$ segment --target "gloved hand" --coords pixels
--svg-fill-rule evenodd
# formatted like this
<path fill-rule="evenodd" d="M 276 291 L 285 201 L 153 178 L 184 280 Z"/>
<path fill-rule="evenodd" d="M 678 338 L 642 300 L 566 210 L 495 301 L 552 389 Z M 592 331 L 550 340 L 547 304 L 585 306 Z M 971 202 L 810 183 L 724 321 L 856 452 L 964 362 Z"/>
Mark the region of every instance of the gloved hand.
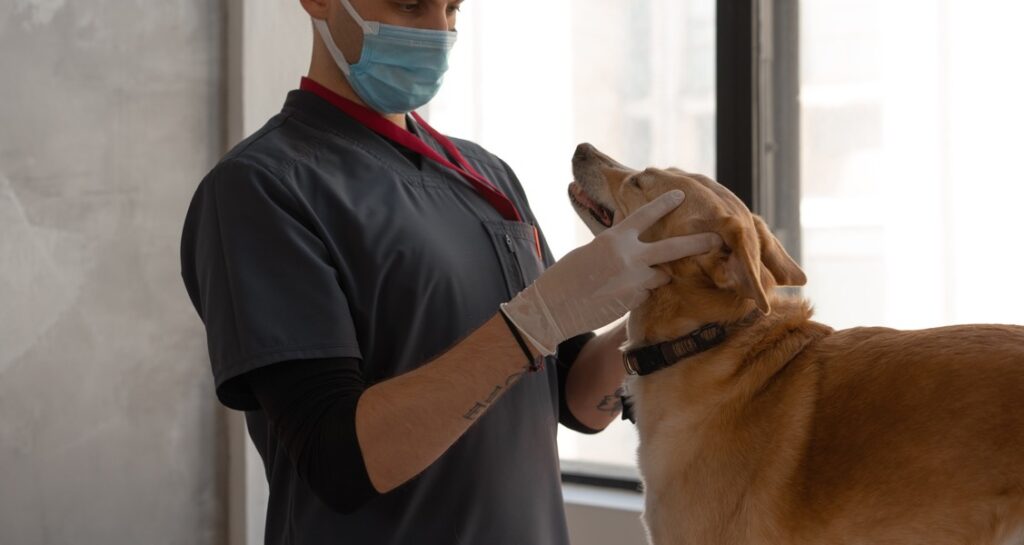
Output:
<path fill-rule="evenodd" d="M 671 279 L 667 274 L 651 267 L 658 264 L 706 252 L 723 243 L 717 234 L 707 233 L 670 238 L 650 243 L 639 241 L 639 235 L 679 205 L 685 197 L 682 191 L 674 190 L 661 195 L 621 221 L 597 235 L 594 240 L 568 253 L 510 301 L 501 305 L 501 310 L 544 355 L 554 354 L 559 343 L 571 337 L 611 323 L 642 303 L 649 295 L 649 290 L 665 284 Z"/>

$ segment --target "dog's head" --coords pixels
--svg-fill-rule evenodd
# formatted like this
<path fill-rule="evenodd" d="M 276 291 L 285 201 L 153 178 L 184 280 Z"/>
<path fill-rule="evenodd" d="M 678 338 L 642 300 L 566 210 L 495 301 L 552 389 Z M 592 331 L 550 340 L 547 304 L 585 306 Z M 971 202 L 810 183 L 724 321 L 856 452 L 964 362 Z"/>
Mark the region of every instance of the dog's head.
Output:
<path fill-rule="evenodd" d="M 663 170 L 654 168 L 638 171 L 620 164 L 588 144 L 580 144 L 573 157 L 574 180 L 569 187 L 570 200 L 579 215 L 595 235 L 665 192 L 679 188 L 687 196 L 682 204 L 640 236 L 646 242 L 677 236 L 708 232 L 718 233 L 724 244 L 709 253 L 682 259 L 661 266 L 673 279 L 664 289 L 678 288 L 692 304 L 698 300 L 701 305 L 736 310 L 750 307 L 750 300 L 764 313 L 771 312 L 767 293 L 776 285 L 799 286 L 807 282 L 804 273 L 788 254 L 760 217 L 751 213 L 744 203 L 729 190 L 708 177 L 672 168 Z"/>

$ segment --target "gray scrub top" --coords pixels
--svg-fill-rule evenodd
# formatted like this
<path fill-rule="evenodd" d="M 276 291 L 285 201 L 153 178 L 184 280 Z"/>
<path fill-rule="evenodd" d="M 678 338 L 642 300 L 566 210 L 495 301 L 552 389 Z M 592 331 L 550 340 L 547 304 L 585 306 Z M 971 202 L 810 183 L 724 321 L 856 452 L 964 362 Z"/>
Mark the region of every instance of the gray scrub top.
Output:
<path fill-rule="evenodd" d="M 358 357 L 368 385 L 408 371 L 441 354 L 496 313 L 498 306 L 534 280 L 554 260 L 542 235 L 543 260 L 537 260 L 532 225 L 506 220 L 457 174 L 427 159 L 418 161 L 311 92 L 290 91 L 281 113 L 227 154 L 199 185 L 188 210 L 182 237 L 182 275 L 191 300 L 205 325 L 217 396 L 226 406 L 245 411 L 248 431 L 265 464 L 270 493 L 265 542 L 269 545 L 417 544 L 568 545 L 556 442 L 559 405 L 556 366 L 551 358 L 542 372 L 529 373 L 492 405 L 446 453 L 417 477 L 346 515 L 331 510 L 301 481 L 266 417 L 239 376 L 255 368 L 286 360 L 329 357 Z M 512 200 L 526 221 L 537 224 L 519 182 L 506 163 L 474 143 L 453 140 L 469 162 Z M 444 156 L 444 150 L 421 129 L 413 131 Z"/>

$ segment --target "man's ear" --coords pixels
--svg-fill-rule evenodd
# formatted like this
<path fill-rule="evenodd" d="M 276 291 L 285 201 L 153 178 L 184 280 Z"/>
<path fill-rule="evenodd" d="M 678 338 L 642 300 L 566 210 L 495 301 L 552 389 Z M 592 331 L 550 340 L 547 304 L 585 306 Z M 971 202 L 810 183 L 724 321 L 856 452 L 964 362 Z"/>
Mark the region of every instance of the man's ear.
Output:
<path fill-rule="evenodd" d="M 300 3 L 305 10 L 312 18 L 316 19 L 327 20 L 329 15 L 328 2 L 333 0 L 300 0 Z"/>
<path fill-rule="evenodd" d="M 741 297 L 753 300 L 759 309 L 767 315 L 771 310 L 765 291 L 762 286 L 760 273 L 762 268 L 760 256 L 760 244 L 756 233 L 743 225 L 741 221 L 733 217 L 727 217 L 721 222 L 717 231 L 725 243 L 728 253 L 710 272 L 710 276 L 718 288 L 733 291 Z"/>
<path fill-rule="evenodd" d="M 806 284 L 807 279 L 805 274 L 799 266 L 786 251 L 778 239 L 771 233 L 763 219 L 756 215 L 752 215 L 759 239 L 761 259 L 765 266 L 772 275 L 777 284 L 781 286 L 802 286 Z"/>

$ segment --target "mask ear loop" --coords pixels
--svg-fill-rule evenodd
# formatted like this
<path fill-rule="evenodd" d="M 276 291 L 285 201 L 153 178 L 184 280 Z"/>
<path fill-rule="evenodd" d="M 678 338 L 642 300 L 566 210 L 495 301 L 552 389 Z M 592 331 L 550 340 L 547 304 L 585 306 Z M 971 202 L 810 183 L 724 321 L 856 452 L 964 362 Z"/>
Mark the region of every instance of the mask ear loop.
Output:
<path fill-rule="evenodd" d="M 347 77 L 350 73 L 350 65 L 334 41 L 327 24 L 325 20 L 313 18 L 313 24 L 332 57 Z M 361 17 L 351 4 L 349 0 L 340 0 L 341 5 L 343 6 L 354 21 L 359 25 L 365 36 L 367 34 L 376 35 L 379 31 L 379 23 L 375 22 L 367 22 Z"/>
<path fill-rule="evenodd" d="M 319 19 L 313 19 L 313 24 L 333 59 L 347 77 L 350 73 L 350 66 L 342 53 L 335 43 L 325 20 Z"/>

